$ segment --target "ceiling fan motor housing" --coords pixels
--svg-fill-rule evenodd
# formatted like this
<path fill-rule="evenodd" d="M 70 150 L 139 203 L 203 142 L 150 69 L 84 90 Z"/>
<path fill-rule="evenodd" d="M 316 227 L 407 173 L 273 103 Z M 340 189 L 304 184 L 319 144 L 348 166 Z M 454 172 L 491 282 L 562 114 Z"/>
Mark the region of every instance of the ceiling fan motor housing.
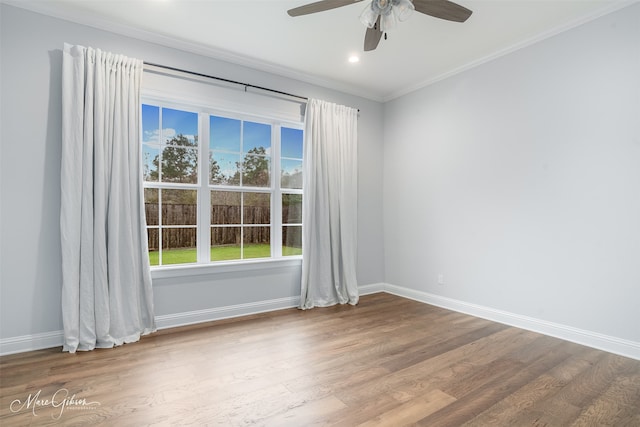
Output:
<path fill-rule="evenodd" d="M 392 8 L 394 4 L 399 2 L 399 0 L 373 0 L 371 4 L 371 8 L 378 14 L 383 15 L 387 15 L 392 12 Z"/>
<path fill-rule="evenodd" d="M 373 28 L 378 18 L 381 17 L 380 30 L 384 32 L 395 27 L 398 21 L 405 21 L 414 10 L 414 4 L 409 0 L 373 0 L 365 9 L 360 16 L 361 22 L 369 28 Z"/>

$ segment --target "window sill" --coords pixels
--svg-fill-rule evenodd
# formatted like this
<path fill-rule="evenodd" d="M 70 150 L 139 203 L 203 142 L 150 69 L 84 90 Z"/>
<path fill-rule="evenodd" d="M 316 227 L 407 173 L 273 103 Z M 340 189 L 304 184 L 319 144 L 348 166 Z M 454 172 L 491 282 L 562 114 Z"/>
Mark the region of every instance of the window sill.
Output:
<path fill-rule="evenodd" d="M 302 265 L 302 256 L 291 256 L 285 258 L 233 261 L 208 264 L 196 264 L 169 266 L 155 267 L 151 267 L 151 275 L 152 279 L 159 279 L 179 277 L 209 275 L 223 274 L 227 273 L 252 271 L 279 268 L 297 267 Z"/>

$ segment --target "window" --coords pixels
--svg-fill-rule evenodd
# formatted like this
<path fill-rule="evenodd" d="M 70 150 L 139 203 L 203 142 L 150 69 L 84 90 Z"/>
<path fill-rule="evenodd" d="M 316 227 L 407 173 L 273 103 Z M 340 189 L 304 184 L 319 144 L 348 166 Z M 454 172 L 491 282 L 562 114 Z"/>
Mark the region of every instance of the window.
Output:
<path fill-rule="evenodd" d="M 302 255 L 302 202 L 303 132 L 299 125 L 267 119 L 193 109 L 146 103 L 142 105 L 142 143 L 145 203 L 150 261 L 152 266 L 233 261 L 261 258 L 275 258 Z"/>
<path fill-rule="evenodd" d="M 286 128 L 282 127 L 281 132 L 280 183 L 282 194 L 282 256 L 302 255 L 302 190 L 303 142 L 303 131 L 299 129 Z"/>

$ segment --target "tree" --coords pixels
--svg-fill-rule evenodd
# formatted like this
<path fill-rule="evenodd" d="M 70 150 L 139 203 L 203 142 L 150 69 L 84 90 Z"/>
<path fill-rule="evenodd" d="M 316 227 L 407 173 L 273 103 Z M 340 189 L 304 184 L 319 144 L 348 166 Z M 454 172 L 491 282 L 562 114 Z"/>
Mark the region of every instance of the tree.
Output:
<path fill-rule="evenodd" d="M 302 223 L 302 194 L 282 194 L 282 201 L 283 219 L 284 223 Z"/>
<path fill-rule="evenodd" d="M 269 161 L 266 155 L 266 149 L 263 147 L 256 147 L 249 150 L 245 156 L 242 164 L 243 178 L 243 185 L 267 187 L 270 185 L 269 166 Z"/>
<path fill-rule="evenodd" d="M 302 171 L 296 169 L 291 173 L 283 170 L 281 173 L 281 184 L 282 188 L 302 189 L 302 181 L 303 179 L 302 175 Z"/>
<path fill-rule="evenodd" d="M 198 140 L 196 135 L 193 143 L 187 137 L 182 134 L 178 134 L 167 142 L 167 146 L 163 148 L 161 161 L 162 179 L 163 182 L 185 183 L 197 183 L 197 148 Z M 174 190 L 164 189 L 163 192 L 163 204 L 196 204 L 197 194 L 196 190 Z M 151 181 L 158 181 L 160 166 L 160 156 L 156 155 L 152 162 L 154 168 L 148 174 Z"/>
<path fill-rule="evenodd" d="M 221 170 L 221 169 L 217 161 L 213 157 L 213 155 L 210 151 L 209 156 L 210 174 L 209 179 L 211 184 L 225 184 L 225 177 Z"/>
<path fill-rule="evenodd" d="M 197 146 L 198 140 L 196 135 L 194 143 L 190 142 L 186 136 L 179 134 L 167 142 L 167 146 L 162 151 L 162 182 L 190 183 L 197 183 Z M 151 180 L 158 181 L 159 161 L 159 156 L 156 156 L 152 162 L 155 167 L 149 174 Z"/>

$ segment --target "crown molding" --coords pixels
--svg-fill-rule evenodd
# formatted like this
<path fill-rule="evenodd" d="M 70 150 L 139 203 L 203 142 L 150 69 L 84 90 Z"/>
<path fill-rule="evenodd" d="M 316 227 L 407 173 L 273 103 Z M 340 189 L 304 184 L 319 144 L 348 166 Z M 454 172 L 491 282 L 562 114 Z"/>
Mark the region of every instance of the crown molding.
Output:
<path fill-rule="evenodd" d="M 616 2 L 567 23 L 558 26 L 532 37 L 519 42 L 486 56 L 480 58 L 437 76 L 393 92 L 383 97 L 382 102 L 387 102 L 416 91 L 479 66 L 483 64 L 494 60 L 552 37 L 595 20 L 599 18 L 630 6 L 640 2 L 640 0 L 625 0 L 627 1 Z"/>
<path fill-rule="evenodd" d="M 63 10 L 56 8 L 54 2 L 27 2 L 15 0 L 0 0 L 0 4 L 5 4 L 36 13 L 82 25 L 166 47 L 172 48 L 212 59 L 218 60 L 298 81 L 309 84 L 378 102 L 383 102 L 383 94 L 374 94 L 367 90 L 349 84 L 307 73 L 262 60 L 243 55 L 227 50 L 204 45 L 204 44 L 168 36 L 101 18 L 89 13 L 82 11 Z"/>
<path fill-rule="evenodd" d="M 28 2 L 16 0 L 0 0 L 1 3 L 71 22 L 162 46 L 176 49 L 208 58 L 222 61 L 328 89 L 382 103 L 388 102 L 484 64 L 592 21 L 601 17 L 638 3 L 640 0 L 629 0 L 617 1 L 595 11 L 488 55 L 477 59 L 435 77 L 405 87 L 387 94 L 375 93 L 350 84 L 322 77 L 247 56 L 223 49 L 211 47 L 204 44 L 163 35 L 131 26 L 110 21 L 82 11 L 63 10 L 56 8 L 54 2 Z"/>

